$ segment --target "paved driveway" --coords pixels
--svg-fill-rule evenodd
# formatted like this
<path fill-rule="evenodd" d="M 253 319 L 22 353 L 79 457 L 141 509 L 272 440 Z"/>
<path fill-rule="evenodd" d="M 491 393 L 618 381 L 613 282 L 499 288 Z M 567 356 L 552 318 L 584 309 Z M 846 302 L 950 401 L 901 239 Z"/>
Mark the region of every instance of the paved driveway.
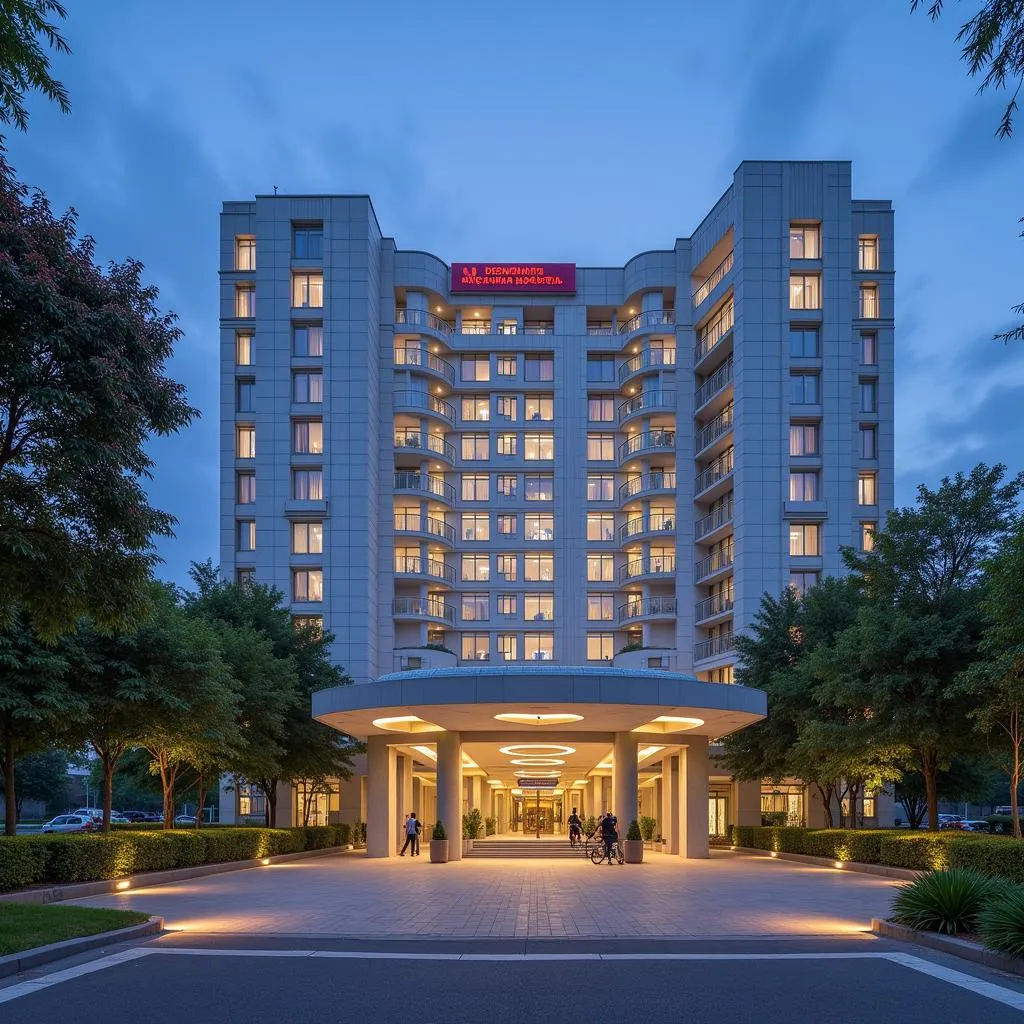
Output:
<path fill-rule="evenodd" d="M 373 937 L 596 937 L 816 936 L 849 934 L 867 929 L 871 916 L 886 917 L 895 883 L 884 878 L 717 851 L 705 862 L 647 853 L 644 865 L 594 865 L 585 861 L 471 860 L 432 866 L 427 859 L 370 860 L 361 855 L 339 855 L 222 874 L 189 881 L 74 901 L 84 905 L 117 906 L 164 916 L 168 928 L 195 932 Z"/>

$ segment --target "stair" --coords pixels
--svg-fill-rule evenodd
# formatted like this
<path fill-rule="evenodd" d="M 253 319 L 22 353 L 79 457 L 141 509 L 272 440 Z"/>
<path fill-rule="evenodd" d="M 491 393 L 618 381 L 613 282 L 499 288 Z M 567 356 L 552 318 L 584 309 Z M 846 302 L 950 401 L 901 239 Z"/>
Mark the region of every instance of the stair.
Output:
<path fill-rule="evenodd" d="M 472 850 L 463 856 L 475 859 L 536 859 L 583 860 L 583 847 L 571 847 L 567 836 L 563 837 L 523 838 L 510 839 L 488 838 L 474 841 Z"/>

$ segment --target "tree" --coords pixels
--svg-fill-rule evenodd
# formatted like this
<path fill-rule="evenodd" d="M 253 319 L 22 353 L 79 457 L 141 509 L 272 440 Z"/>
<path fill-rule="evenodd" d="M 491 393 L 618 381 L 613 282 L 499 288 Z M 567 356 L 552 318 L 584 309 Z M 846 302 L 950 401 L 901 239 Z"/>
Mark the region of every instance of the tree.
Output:
<path fill-rule="evenodd" d="M 989 766 L 977 757 L 953 757 L 946 769 L 940 769 L 936 778 L 936 790 L 940 801 L 983 803 L 990 802 L 993 795 L 993 772 Z M 905 771 L 895 787 L 895 797 L 903 807 L 911 828 L 916 830 L 928 815 L 924 780 L 919 771 Z"/>
<path fill-rule="evenodd" d="M 15 764 L 16 816 L 20 821 L 24 801 L 28 799 L 44 803 L 49 811 L 56 812 L 66 804 L 67 787 L 68 755 L 61 750 L 50 748 L 19 759 Z M 0 792 L 6 792 L 6 787 L 0 778 Z"/>
<path fill-rule="evenodd" d="M 13 124 L 24 132 L 28 124 L 28 113 L 24 105 L 25 92 L 35 89 L 57 104 L 63 113 L 71 111 L 66 88 L 51 76 L 48 56 L 41 43 L 40 36 L 56 53 L 70 53 L 70 49 L 55 23 L 47 19 L 52 15 L 65 20 L 67 10 L 56 0 L 0 0 L 0 123 Z"/>
<path fill-rule="evenodd" d="M 185 401 L 184 389 L 165 375 L 165 365 L 180 334 L 173 317 L 156 309 L 157 289 L 142 284 L 142 265 L 132 259 L 103 271 L 94 265 L 94 241 L 77 237 L 74 211 L 55 217 L 42 193 L 29 193 L 0 158 L 0 628 L 10 623 L 18 606 L 41 637 L 52 639 L 73 629 L 78 618 L 86 614 L 101 628 L 128 628 L 142 608 L 155 555 L 152 538 L 171 535 L 174 518 L 151 507 L 141 484 L 152 470 L 146 444 L 152 434 L 168 435 L 188 424 L 196 413 Z"/>

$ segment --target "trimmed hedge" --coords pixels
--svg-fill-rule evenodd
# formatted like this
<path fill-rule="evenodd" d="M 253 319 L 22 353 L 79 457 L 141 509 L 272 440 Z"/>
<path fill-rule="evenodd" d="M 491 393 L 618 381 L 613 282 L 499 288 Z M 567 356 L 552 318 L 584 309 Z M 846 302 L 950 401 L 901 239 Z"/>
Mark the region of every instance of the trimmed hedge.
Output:
<path fill-rule="evenodd" d="M 841 861 L 852 861 L 871 864 L 881 863 L 881 844 L 884 837 L 890 833 L 877 830 L 824 829 L 805 832 L 802 852 L 808 855 L 823 857 Z"/>
<path fill-rule="evenodd" d="M 949 849 L 949 867 L 968 868 L 982 874 L 1018 883 L 1024 883 L 1024 845 L 1021 841 L 978 834 L 970 842 L 954 843 Z"/>

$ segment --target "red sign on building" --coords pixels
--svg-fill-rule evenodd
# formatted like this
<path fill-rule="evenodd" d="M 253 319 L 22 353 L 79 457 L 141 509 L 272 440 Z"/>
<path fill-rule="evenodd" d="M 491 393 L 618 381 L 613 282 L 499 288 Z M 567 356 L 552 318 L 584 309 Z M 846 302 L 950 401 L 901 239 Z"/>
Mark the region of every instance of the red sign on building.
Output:
<path fill-rule="evenodd" d="M 477 293 L 484 292 L 507 293 L 553 293 L 574 294 L 576 289 L 575 283 L 576 265 L 563 263 L 543 264 L 511 264 L 453 263 L 451 267 L 451 293 Z"/>

